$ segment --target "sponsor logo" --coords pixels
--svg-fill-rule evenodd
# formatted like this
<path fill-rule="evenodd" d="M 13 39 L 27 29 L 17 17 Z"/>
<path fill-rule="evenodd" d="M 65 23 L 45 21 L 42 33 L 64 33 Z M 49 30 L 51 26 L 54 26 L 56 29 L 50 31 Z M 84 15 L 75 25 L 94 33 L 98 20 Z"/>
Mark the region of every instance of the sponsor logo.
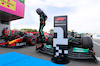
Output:
<path fill-rule="evenodd" d="M 7 42 L 3 42 L 5 43 L 0 43 L 0 45 L 5 45 L 9 43 Z"/>
<path fill-rule="evenodd" d="M 16 46 L 19 46 L 26 45 L 26 42 L 22 42 L 24 43 L 16 43 Z"/>
<path fill-rule="evenodd" d="M 12 0 L 0 0 L 0 6 L 2 6 L 11 10 L 15 11 L 16 9 L 16 2 Z"/>
<path fill-rule="evenodd" d="M 41 48 L 42 46 L 42 44 L 38 44 L 37 43 L 36 48 Z"/>
<path fill-rule="evenodd" d="M 67 32 L 67 23 L 66 25 L 67 21 L 66 18 L 67 20 L 67 16 L 61 17 L 63 16 L 59 16 L 55 18 L 54 29 L 54 36 L 53 41 L 54 53 L 54 57 L 66 56 L 64 55 L 68 54 L 68 49 L 67 51 L 68 47 L 67 49 L 68 43 L 68 39 L 66 35 L 68 34 L 66 34 Z"/>
<path fill-rule="evenodd" d="M 64 21 L 66 17 L 59 17 L 55 19 L 55 23 L 60 23 L 64 22 Z"/>

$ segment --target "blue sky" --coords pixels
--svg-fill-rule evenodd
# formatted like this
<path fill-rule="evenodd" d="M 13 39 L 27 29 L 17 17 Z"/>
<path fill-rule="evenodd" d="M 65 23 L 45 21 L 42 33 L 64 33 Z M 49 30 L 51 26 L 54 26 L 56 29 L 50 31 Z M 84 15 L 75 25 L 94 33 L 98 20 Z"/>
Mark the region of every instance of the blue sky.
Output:
<path fill-rule="evenodd" d="M 46 22 L 46 26 L 44 27 L 44 31 L 49 32 L 50 29 L 53 29 L 54 17 L 55 16 L 67 15 L 68 17 L 68 30 L 74 30 L 78 32 L 91 33 L 100 33 L 100 0 L 25 0 L 25 15 L 24 19 L 22 19 L 16 20 L 11 22 L 11 29 L 14 29 L 15 28 L 19 30 L 23 28 L 28 28 L 37 29 L 37 30 L 39 29 L 39 25 L 40 21 L 39 22 L 39 17 L 36 12 L 36 9 L 39 8 L 40 8 L 47 14 L 48 18 Z"/>

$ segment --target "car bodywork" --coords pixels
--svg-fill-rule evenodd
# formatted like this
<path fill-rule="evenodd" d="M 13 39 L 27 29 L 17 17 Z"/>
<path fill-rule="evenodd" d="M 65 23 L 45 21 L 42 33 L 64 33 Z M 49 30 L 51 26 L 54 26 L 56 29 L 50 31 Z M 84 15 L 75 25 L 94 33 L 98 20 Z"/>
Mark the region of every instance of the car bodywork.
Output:
<path fill-rule="evenodd" d="M 69 39 L 69 43 L 68 56 L 69 58 L 78 59 L 95 59 L 95 51 L 94 53 L 93 48 L 88 48 L 82 47 L 82 36 L 80 39 L 78 36 L 78 39 L 79 40 L 81 41 L 79 41 L 76 40 L 77 38 L 73 39 L 71 39 L 71 41 Z M 36 50 L 40 52 L 45 53 L 51 55 L 55 54 L 54 53 L 53 54 L 54 50 L 52 46 L 53 45 L 41 44 L 37 44 L 36 46 Z M 73 40 L 73 41 L 77 41 L 76 42 L 70 42 Z M 73 45 L 74 44 L 76 45 Z"/>

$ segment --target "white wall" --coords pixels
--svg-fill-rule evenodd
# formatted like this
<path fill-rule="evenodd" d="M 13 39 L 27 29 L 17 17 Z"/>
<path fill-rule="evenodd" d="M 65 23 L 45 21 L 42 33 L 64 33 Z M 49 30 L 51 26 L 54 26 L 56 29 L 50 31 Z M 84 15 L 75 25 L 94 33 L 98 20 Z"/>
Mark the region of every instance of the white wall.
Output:
<path fill-rule="evenodd" d="M 97 34 L 93 34 L 93 39 L 100 39 L 100 37 L 98 37 L 98 34 L 100 36 L 100 33 L 95 33 Z"/>

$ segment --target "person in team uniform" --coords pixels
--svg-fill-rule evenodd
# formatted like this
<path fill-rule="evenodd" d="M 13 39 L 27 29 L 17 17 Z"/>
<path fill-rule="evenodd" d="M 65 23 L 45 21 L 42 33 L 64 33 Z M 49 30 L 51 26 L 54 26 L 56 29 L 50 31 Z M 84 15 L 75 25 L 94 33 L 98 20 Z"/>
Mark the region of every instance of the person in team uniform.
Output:
<path fill-rule="evenodd" d="M 6 29 L 5 27 L 2 33 L 3 36 L 9 36 L 9 30 L 7 26 Z"/>
<path fill-rule="evenodd" d="M 45 38 L 43 33 L 43 29 L 45 25 L 45 21 L 47 20 L 47 16 L 39 7 L 36 11 L 37 13 L 40 17 L 40 26 L 39 31 L 41 42 L 44 42 Z"/>

